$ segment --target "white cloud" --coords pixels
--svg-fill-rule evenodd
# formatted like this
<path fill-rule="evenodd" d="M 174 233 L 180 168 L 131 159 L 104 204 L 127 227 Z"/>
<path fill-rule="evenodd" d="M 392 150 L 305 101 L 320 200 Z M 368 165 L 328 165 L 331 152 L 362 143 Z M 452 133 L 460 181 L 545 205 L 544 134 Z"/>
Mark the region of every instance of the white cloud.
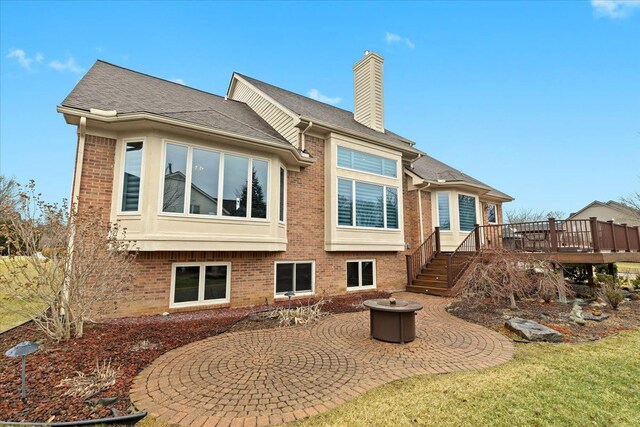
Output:
<path fill-rule="evenodd" d="M 172 80 L 174 82 L 182 85 L 186 85 L 186 83 L 183 79 L 179 78 L 176 78 Z"/>
<path fill-rule="evenodd" d="M 404 44 L 411 49 L 415 49 L 415 46 L 411 41 L 410 39 L 406 38 L 394 33 L 389 32 L 385 32 L 385 39 L 386 43 L 390 45 L 395 43 L 399 43 Z"/>
<path fill-rule="evenodd" d="M 319 90 L 314 88 L 315 89 L 311 89 L 308 93 L 308 96 L 313 99 L 318 101 L 330 104 L 337 104 L 343 99 L 340 97 L 329 97 L 321 93 L 320 92 Z"/>
<path fill-rule="evenodd" d="M 86 71 L 75 63 L 75 59 L 71 56 L 69 56 L 66 62 L 62 62 L 58 60 L 54 60 L 49 62 L 48 66 L 60 72 L 69 71 L 75 73 L 80 73 Z"/>
<path fill-rule="evenodd" d="M 628 16 L 632 13 L 634 9 L 640 9 L 640 0 L 591 0 L 591 4 L 593 8 L 595 15 L 601 17 L 606 17 L 614 19 L 623 18 Z"/>
<path fill-rule="evenodd" d="M 27 70 L 32 70 L 31 66 L 34 61 L 38 63 L 43 62 L 44 56 L 40 53 L 36 53 L 35 57 L 33 58 L 28 57 L 25 51 L 21 49 L 12 49 L 7 56 L 7 58 L 15 58 L 21 67 Z"/>

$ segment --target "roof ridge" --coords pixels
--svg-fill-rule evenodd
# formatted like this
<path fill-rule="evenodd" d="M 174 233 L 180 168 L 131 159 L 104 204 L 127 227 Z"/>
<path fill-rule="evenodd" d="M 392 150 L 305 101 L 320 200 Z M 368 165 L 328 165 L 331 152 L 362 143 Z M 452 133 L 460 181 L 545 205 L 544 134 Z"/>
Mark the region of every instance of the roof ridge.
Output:
<path fill-rule="evenodd" d="M 170 80 L 145 73 L 106 61 L 101 59 L 97 59 L 95 63 L 99 62 L 123 70 L 136 74 L 154 79 L 175 85 L 179 87 L 199 92 L 219 98 L 223 99 L 226 101 L 231 101 L 242 104 L 246 104 L 246 103 L 230 98 L 200 89 L 184 84 L 179 83 Z"/>

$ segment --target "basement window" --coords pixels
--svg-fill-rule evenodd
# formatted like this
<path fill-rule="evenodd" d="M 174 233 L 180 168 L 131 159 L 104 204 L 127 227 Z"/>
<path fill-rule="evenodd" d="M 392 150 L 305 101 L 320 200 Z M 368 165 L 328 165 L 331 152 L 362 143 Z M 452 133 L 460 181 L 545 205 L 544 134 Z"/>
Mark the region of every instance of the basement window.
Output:
<path fill-rule="evenodd" d="M 315 263 L 312 261 L 307 261 L 303 262 L 275 262 L 275 296 L 282 296 L 288 292 L 293 292 L 296 294 L 311 294 L 314 292 L 315 278 Z"/>
<path fill-rule="evenodd" d="M 376 284 L 375 277 L 376 268 L 375 267 L 375 260 L 360 260 L 358 261 L 347 261 L 347 290 L 351 290 L 369 288 L 375 288 Z"/>
<path fill-rule="evenodd" d="M 230 271 L 231 267 L 230 263 L 177 263 L 173 265 L 171 289 L 171 307 L 178 307 L 225 303 L 229 302 L 230 276 Z"/>

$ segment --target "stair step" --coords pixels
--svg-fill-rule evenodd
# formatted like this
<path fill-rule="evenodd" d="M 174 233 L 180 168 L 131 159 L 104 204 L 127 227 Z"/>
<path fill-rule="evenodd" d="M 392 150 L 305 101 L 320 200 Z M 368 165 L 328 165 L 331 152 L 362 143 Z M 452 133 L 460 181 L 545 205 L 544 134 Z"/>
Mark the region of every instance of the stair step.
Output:
<path fill-rule="evenodd" d="M 417 279 L 413 281 L 412 286 L 430 287 L 439 288 L 448 288 L 448 284 L 447 281 L 424 280 Z"/>
<path fill-rule="evenodd" d="M 447 282 L 448 278 L 446 274 L 420 274 L 415 278 L 418 280 L 430 281 L 443 282 Z"/>
<path fill-rule="evenodd" d="M 448 296 L 449 292 L 449 289 L 435 288 L 430 287 L 414 286 L 407 286 L 406 291 L 411 292 L 430 295 L 441 296 Z"/>

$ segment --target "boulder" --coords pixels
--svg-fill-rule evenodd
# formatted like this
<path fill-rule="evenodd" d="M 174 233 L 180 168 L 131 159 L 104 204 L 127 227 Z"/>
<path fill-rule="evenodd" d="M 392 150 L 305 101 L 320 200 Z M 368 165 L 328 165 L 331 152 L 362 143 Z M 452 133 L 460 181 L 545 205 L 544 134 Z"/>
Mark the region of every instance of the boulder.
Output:
<path fill-rule="evenodd" d="M 590 313 L 583 313 L 583 319 L 588 320 L 600 322 L 606 319 L 611 316 L 609 314 L 603 313 L 600 315 L 596 316 Z"/>
<path fill-rule="evenodd" d="M 540 324 L 534 321 L 520 318 L 513 318 L 504 323 L 506 327 L 529 341 L 538 342 L 562 342 L 562 334 L 556 330 Z"/>
<path fill-rule="evenodd" d="M 581 306 L 576 302 L 575 302 L 573 306 L 572 310 L 569 316 L 569 319 L 575 323 L 580 325 L 584 325 L 585 323 Z"/>

